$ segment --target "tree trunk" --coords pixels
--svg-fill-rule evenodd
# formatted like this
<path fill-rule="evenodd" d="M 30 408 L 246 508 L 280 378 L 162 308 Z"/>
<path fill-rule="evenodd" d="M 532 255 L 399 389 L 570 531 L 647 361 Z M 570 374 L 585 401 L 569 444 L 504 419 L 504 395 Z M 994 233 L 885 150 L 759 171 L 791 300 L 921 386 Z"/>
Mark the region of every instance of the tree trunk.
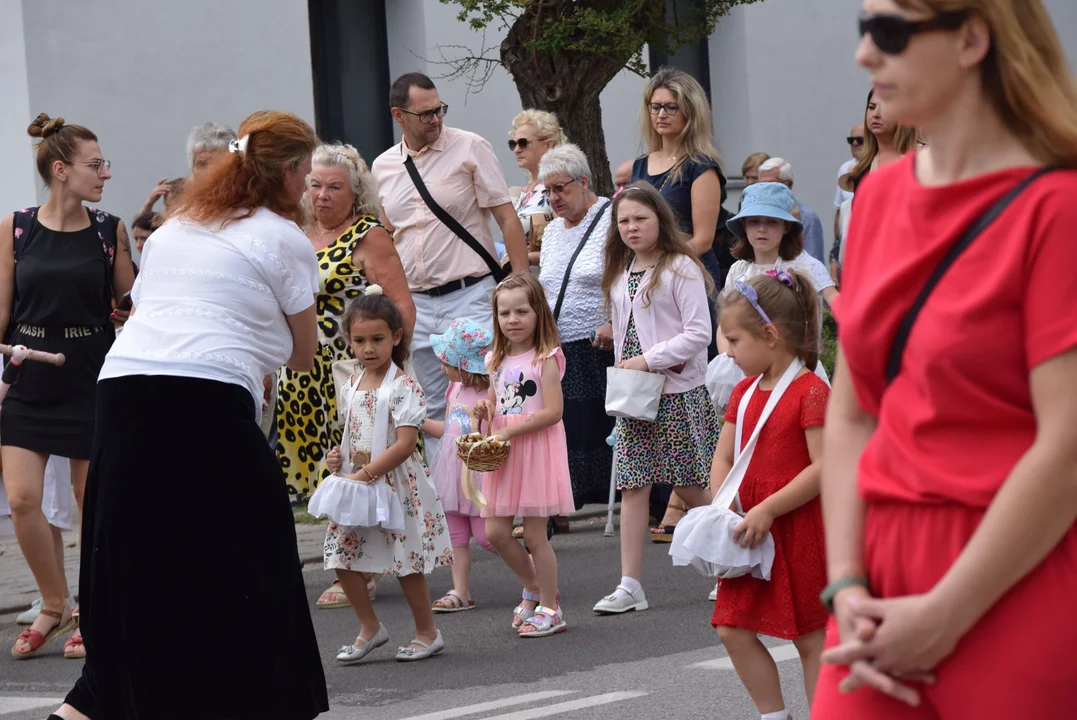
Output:
<path fill-rule="evenodd" d="M 501 46 L 501 61 L 513 76 L 523 107 L 545 110 L 556 114 L 569 141 L 578 144 L 587 157 L 593 173 L 592 188 L 600 195 L 610 196 L 614 189 L 603 129 L 600 94 L 617 73 L 624 68 L 630 57 L 606 57 L 562 50 L 556 53 L 530 52 L 526 48 L 527 39 L 534 37 L 539 16 L 533 5 L 514 22 Z"/>

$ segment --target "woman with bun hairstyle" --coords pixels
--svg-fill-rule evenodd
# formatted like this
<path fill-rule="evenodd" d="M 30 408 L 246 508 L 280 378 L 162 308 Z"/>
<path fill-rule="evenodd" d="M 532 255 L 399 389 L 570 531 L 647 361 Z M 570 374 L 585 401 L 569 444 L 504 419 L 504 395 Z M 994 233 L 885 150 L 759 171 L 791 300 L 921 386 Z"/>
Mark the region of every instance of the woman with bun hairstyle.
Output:
<path fill-rule="evenodd" d="M 308 123 L 289 113 L 264 110 L 246 118 L 229 155 L 188 184 L 172 214 L 145 246 L 142 267 L 132 293 L 135 309 L 105 361 L 98 384 L 98 425 L 87 486 L 82 548 L 80 595 L 87 655 L 82 675 L 56 715 L 67 720 L 230 718 L 307 720 L 328 709 L 326 687 L 298 556 L 294 519 L 279 463 L 259 427 L 265 378 L 282 366 L 309 372 L 317 347 L 315 299 L 319 279 L 313 248 L 295 221 L 302 219 L 301 203 L 317 138 Z M 212 489 L 214 511 L 232 522 L 193 523 L 204 489 Z M 221 613 L 221 587 L 240 587 L 246 600 L 239 613 Z M 153 595 L 145 593 L 148 573 L 153 577 Z M 229 547 L 228 561 L 210 561 Z M 159 598 L 167 598 L 170 611 L 163 615 Z"/>
<path fill-rule="evenodd" d="M 70 458 L 71 473 L 80 515 L 95 428 L 96 379 L 114 339 L 113 304 L 131 289 L 134 277 L 127 230 L 117 217 L 83 204 L 99 202 L 111 168 L 91 130 L 42 113 L 29 125 L 28 134 L 38 139 L 36 166 L 50 193 L 44 206 L 19 211 L 0 220 L 0 336 L 7 343 L 66 356 L 62 368 L 46 363 L 26 363 L 4 400 L 0 423 L 4 480 L 16 536 L 44 599 L 40 616 L 19 637 L 10 652 L 15 660 L 32 657 L 54 638 L 75 626 L 60 551 L 41 508 L 45 469 L 50 456 Z M 69 656 L 82 657 L 82 641 L 77 633 L 64 650 Z"/>

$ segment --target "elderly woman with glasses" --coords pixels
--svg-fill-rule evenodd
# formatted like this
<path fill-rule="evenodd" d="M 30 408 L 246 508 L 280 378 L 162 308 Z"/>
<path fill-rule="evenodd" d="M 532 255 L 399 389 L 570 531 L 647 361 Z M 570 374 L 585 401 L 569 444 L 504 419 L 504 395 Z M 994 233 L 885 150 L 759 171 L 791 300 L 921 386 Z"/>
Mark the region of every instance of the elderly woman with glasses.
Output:
<path fill-rule="evenodd" d="M 604 239 L 611 224 L 610 201 L 592 192 L 592 173 L 584 153 L 575 144 L 564 144 L 547 152 L 538 165 L 538 178 L 556 216 L 545 229 L 541 246 L 539 280 L 554 311 L 568 368 L 562 382 L 565 427 L 568 440 L 569 463 L 574 500 L 577 508 L 587 503 L 605 503 L 607 498 L 612 451 L 605 441 L 613 428 L 613 420 L 605 412 L 606 369 L 613 364 L 612 329 L 605 311 L 602 285 Z"/>

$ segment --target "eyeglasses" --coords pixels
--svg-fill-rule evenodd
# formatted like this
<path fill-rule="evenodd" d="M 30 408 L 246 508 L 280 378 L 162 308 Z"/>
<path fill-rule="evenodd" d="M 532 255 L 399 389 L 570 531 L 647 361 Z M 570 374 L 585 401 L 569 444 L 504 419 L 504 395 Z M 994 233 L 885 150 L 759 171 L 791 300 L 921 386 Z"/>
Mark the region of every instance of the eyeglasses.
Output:
<path fill-rule="evenodd" d="M 567 185 L 577 182 L 575 178 L 565 183 L 552 185 L 547 187 L 542 190 L 542 194 L 544 198 L 548 198 L 554 193 L 561 195 L 564 191 Z"/>
<path fill-rule="evenodd" d="M 850 136 L 845 138 L 850 146 L 857 145 L 863 145 L 865 140 L 864 136 Z"/>
<path fill-rule="evenodd" d="M 74 162 L 68 163 L 74 165 L 81 165 L 89 167 L 93 169 L 95 173 L 99 176 L 105 171 L 111 170 L 111 162 L 108 160 L 100 159 L 90 162 Z"/>
<path fill-rule="evenodd" d="M 663 104 L 659 103 L 649 103 L 649 111 L 651 115 L 658 116 L 664 109 L 668 116 L 673 116 L 677 114 L 680 108 L 678 104 L 674 103 L 667 103 Z"/>
<path fill-rule="evenodd" d="M 952 31 L 958 29 L 968 17 L 965 11 L 948 11 L 939 13 L 931 19 L 916 21 L 909 20 L 899 15 L 889 14 L 880 14 L 861 16 L 859 20 L 859 37 L 870 34 L 873 42 L 882 53 L 896 55 L 905 51 L 914 35 L 932 31 Z"/>
<path fill-rule="evenodd" d="M 760 315 L 765 324 L 773 325 L 773 323 L 759 303 L 759 299 L 757 291 L 742 278 L 735 279 L 735 289 L 742 294 Z"/>
<path fill-rule="evenodd" d="M 402 108 L 396 108 L 405 113 L 417 116 L 422 123 L 427 124 L 431 123 L 435 117 L 442 119 L 447 113 L 448 109 L 448 105 L 443 103 L 436 109 L 417 112 L 412 111 Z"/>
<path fill-rule="evenodd" d="M 512 139 L 508 140 L 508 146 L 510 151 L 514 151 L 518 147 L 522 149 L 526 149 L 533 141 L 529 140 L 526 138 L 522 138 L 518 139 Z"/>

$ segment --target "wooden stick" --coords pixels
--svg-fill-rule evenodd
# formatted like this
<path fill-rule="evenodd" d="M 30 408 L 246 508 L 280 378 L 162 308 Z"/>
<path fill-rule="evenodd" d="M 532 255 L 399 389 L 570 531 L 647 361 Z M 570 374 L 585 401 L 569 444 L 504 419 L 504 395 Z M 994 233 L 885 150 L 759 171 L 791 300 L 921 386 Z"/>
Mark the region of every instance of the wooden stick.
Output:
<path fill-rule="evenodd" d="M 65 362 L 65 357 L 62 353 L 54 354 L 30 349 L 27 359 L 36 361 L 49 363 L 59 367 L 63 366 Z M 12 346 L 8 345 L 0 344 L 0 354 L 9 356 L 12 355 Z"/>

